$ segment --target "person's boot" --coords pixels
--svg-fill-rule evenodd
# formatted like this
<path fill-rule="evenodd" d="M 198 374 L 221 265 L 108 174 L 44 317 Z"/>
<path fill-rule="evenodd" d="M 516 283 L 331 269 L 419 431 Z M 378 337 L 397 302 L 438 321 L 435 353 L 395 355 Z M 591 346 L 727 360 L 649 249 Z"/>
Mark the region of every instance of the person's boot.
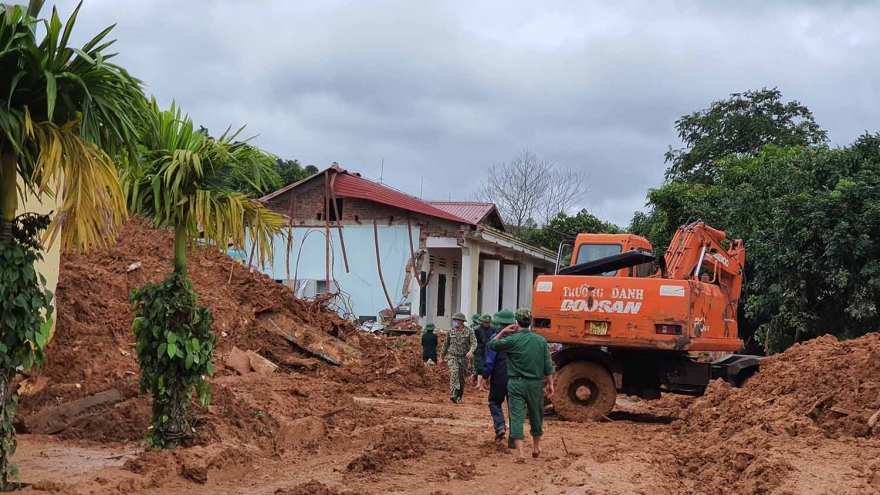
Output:
<path fill-rule="evenodd" d="M 497 431 L 495 435 L 495 440 L 496 442 L 501 440 L 505 437 L 506 433 L 505 431 Z"/>
<path fill-rule="evenodd" d="M 516 449 L 515 440 L 511 437 L 509 437 L 508 442 L 508 448 L 511 449 Z"/>

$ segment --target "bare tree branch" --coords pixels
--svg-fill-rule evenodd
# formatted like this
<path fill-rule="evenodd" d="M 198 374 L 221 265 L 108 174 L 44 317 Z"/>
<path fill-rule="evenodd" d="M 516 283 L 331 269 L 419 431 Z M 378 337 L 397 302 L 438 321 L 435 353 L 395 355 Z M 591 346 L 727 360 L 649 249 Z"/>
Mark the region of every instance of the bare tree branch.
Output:
<path fill-rule="evenodd" d="M 574 208 L 588 191 L 588 174 L 583 170 L 560 169 L 554 162 L 541 159 L 528 150 L 522 150 L 510 162 L 491 166 L 486 182 L 476 190 L 476 195 L 483 200 L 493 202 L 498 208 L 507 225 L 518 235 L 523 227 L 539 223 L 544 224 L 561 212 L 567 212 Z"/>

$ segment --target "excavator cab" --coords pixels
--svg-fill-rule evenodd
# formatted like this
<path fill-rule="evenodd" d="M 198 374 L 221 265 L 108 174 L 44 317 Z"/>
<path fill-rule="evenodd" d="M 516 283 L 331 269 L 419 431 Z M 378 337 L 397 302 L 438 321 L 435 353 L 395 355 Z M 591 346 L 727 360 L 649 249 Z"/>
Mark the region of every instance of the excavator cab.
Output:
<path fill-rule="evenodd" d="M 561 242 L 557 255 L 556 274 L 566 267 L 570 267 L 609 258 L 614 256 L 633 251 L 653 256 L 653 247 L 647 239 L 631 234 L 600 234 L 586 233 L 579 234 L 574 241 L 569 240 Z M 659 273 L 651 260 L 637 265 L 618 269 L 611 269 L 598 275 L 609 277 L 649 277 Z"/>

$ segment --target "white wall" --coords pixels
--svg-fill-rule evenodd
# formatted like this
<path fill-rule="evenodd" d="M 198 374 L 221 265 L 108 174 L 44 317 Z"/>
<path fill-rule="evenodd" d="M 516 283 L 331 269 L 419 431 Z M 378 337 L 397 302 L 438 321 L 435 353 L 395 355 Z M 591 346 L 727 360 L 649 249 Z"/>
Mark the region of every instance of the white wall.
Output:
<path fill-rule="evenodd" d="M 355 316 L 378 316 L 379 311 L 388 307 L 379 278 L 377 267 L 373 225 L 349 225 L 342 228 L 350 272 L 346 274 L 338 230 L 331 227 L 331 271 L 341 290 L 347 293 Z M 405 270 L 411 256 L 407 226 L 378 226 L 379 246 L 383 277 L 393 304 L 401 302 L 404 283 L 409 287 L 409 276 Z M 326 271 L 325 264 L 325 228 L 295 227 L 290 259 L 290 278 L 324 280 Z M 278 236 L 274 244 L 274 263 L 260 270 L 277 280 L 288 280 L 285 259 L 287 255 L 286 237 Z M 419 228 L 413 225 L 412 234 L 415 244 L 419 238 Z M 418 310 L 418 300 L 412 302 L 414 315 Z"/>

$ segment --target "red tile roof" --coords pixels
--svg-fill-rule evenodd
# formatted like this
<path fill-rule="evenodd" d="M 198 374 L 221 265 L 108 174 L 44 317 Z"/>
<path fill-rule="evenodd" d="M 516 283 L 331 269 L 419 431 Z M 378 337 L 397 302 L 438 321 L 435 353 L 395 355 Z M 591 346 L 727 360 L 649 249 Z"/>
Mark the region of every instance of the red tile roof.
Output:
<path fill-rule="evenodd" d="M 415 197 L 403 193 L 396 190 L 361 177 L 359 174 L 352 174 L 342 170 L 331 179 L 334 193 L 338 196 L 364 199 L 418 213 L 470 225 L 476 225 L 477 223 L 434 206 Z"/>
<path fill-rule="evenodd" d="M 493 203 L 479 202 L 434 201 L 426 202 L 432 206 L 467 220 L 474 224 L 478 224 L 484 220 L 491 213 L 497 209 Z"/>
<path fill-rule="evenodd" d="M 417 198 L 362 177 L 357 173 L 351 173 L 338 166 L 328 168 L 330 174 L 333 191 L 336 196 L 364 199 L 414 212 L 455 222 L 468 225 L 477 225 L 478 222 L 474 222 L 434 206 Z M 264 202 L 284 194 L 307 182 L 324 176 L 325 170 L 312 176 L 273 192 L 259 199 Z"/>

